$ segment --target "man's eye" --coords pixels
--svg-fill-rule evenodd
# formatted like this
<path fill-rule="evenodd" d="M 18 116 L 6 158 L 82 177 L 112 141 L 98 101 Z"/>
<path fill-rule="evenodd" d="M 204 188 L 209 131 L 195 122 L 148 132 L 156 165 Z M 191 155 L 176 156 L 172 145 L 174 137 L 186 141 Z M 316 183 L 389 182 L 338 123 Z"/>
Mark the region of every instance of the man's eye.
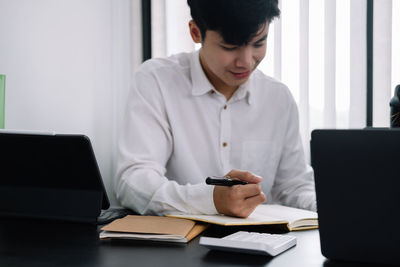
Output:
<path fill-rule="evenodd" d="M 264 46 L 264 43 L 257 43 L 253 44 L 254 47 L 258 48 Z"/>
<path fill-rule="evenodd" d="M 224 50 L 228 51 L 232 51 L 236 49 L 238 47 L 233 47 L 221 46 Z"/>

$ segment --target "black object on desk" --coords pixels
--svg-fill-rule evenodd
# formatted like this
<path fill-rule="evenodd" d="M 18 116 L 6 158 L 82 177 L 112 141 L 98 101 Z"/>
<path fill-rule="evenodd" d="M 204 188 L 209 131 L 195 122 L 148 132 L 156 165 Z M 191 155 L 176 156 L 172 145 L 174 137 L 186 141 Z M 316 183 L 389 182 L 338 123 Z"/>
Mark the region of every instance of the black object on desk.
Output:
<path fill-rule="evenodd" d="M 311 162 L 314 169 L 320 234 L 322 254 L 330 259 L 377 263 L 400 264 L 399 252 L 400 238 L 397 225 L 400 220 L 399 207 L 400 184 L 399 173 L 400 128 L 368 128 L 357 130 L 316 130 L 312 131 L 311 148 Z"/>
<path fill-rule="evenodd" d="M 96 223 L 101 209 L 106 209 L 110 206 L 92 147 L 89 138 L 83 135 L 60 135 L 44 134 L 10 133 L 0 132 L 0 162 L 1 166 L 0 187 L 0 215 L 8 217 L 23 217 L 40 218 L 75 221 Z"/>

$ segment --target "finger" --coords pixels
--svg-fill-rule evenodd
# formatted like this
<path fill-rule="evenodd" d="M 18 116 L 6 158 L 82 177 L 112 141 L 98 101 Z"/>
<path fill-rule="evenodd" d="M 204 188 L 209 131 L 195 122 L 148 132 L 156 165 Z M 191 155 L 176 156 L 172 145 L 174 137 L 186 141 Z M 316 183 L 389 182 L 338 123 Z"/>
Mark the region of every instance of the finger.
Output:
<path fill-rule="evenodd" d="M 231 188 L 236 191 L 238 195 L 238 197 L 244 199 L 258 195 L 261 193 L 262 193 L 261 187 L 257 184 L 249 184 L 245 185 L 236 185 Z"/>
<path fill-rule="evenodd" d="M 260 204 L 265 202 L 266 201 L 266 197 L 264 193 L 262 191 L 261 193 L 255 196 L 250 197 L 245 200 L 245 205 L 249 207 L 254 207 L 254 208 Z"/>
<path fill-rule="evenodd" d="M 256 175 L 252 173 L 247 171 L 237 170 L 233 169 L 235 170 L 232 170 L 226 175 L 233 179 L 237 179 L 250 183 L 255 184 L 253 183 L 258 183 L 262 181 L 262 177 Z"/>
<path fill-rule="evenodd" d="M 266 197 L 264 193 L 261 192 L 260 194 L 246 199 L 243 204 L 244 207 L 237 215 L 240 217 L 246 218 L 247 217 L 255 210 L 258 205 L 266 201 Z"/>

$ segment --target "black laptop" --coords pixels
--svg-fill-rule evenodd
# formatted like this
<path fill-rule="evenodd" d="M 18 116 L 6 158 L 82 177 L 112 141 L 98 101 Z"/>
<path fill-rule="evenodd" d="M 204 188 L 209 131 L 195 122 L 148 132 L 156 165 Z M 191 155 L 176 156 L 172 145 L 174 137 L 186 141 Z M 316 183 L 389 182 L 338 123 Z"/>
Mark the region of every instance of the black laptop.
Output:
<path fill-rule="evenodd" d="M 321 248 L 322 254 L 329 259 L 377 263 L 383 263 L 400 264 L 400 233 L 398 225 L 400 221 L 400 129 L 372 129 L 348 130 L 313 130 L 311 140 L 311 163 L 315 172 L 315 179 Z"/>
<path fill-rule="evenodd" d="M 109 207 L 109 202 L 90 141 L 85 135 L 69 135 L 26 133 L 14 133 L 0 132 L 0 216 L 25 217 L 41 218 L 96 223 L 101 210 Z"/>

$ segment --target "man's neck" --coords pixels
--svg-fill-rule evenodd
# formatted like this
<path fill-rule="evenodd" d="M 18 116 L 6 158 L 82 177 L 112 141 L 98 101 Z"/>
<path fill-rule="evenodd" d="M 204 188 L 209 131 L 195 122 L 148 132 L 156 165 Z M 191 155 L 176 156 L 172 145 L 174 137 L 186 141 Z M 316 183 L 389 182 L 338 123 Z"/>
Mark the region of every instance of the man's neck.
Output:
<path fill-rule="evenodd" d="M 228 101 L 239 87 L 240 86 L 230 86 L 224 83 L 220 78 L 215 75 L 205 66 L 204 65 L 200 56 L 200 64 L 207 78 L 217 91 L 224 95 Z"/>
<path fill-rule="evenodd" d="M 214 85 L 216 90 L 225 96 L 227 100 L 228 101 L 233 95 L 238 88 L 239 87 L 232 88 L 234 87 L 221 87 L 223 86 L 218 87 Z"/>

